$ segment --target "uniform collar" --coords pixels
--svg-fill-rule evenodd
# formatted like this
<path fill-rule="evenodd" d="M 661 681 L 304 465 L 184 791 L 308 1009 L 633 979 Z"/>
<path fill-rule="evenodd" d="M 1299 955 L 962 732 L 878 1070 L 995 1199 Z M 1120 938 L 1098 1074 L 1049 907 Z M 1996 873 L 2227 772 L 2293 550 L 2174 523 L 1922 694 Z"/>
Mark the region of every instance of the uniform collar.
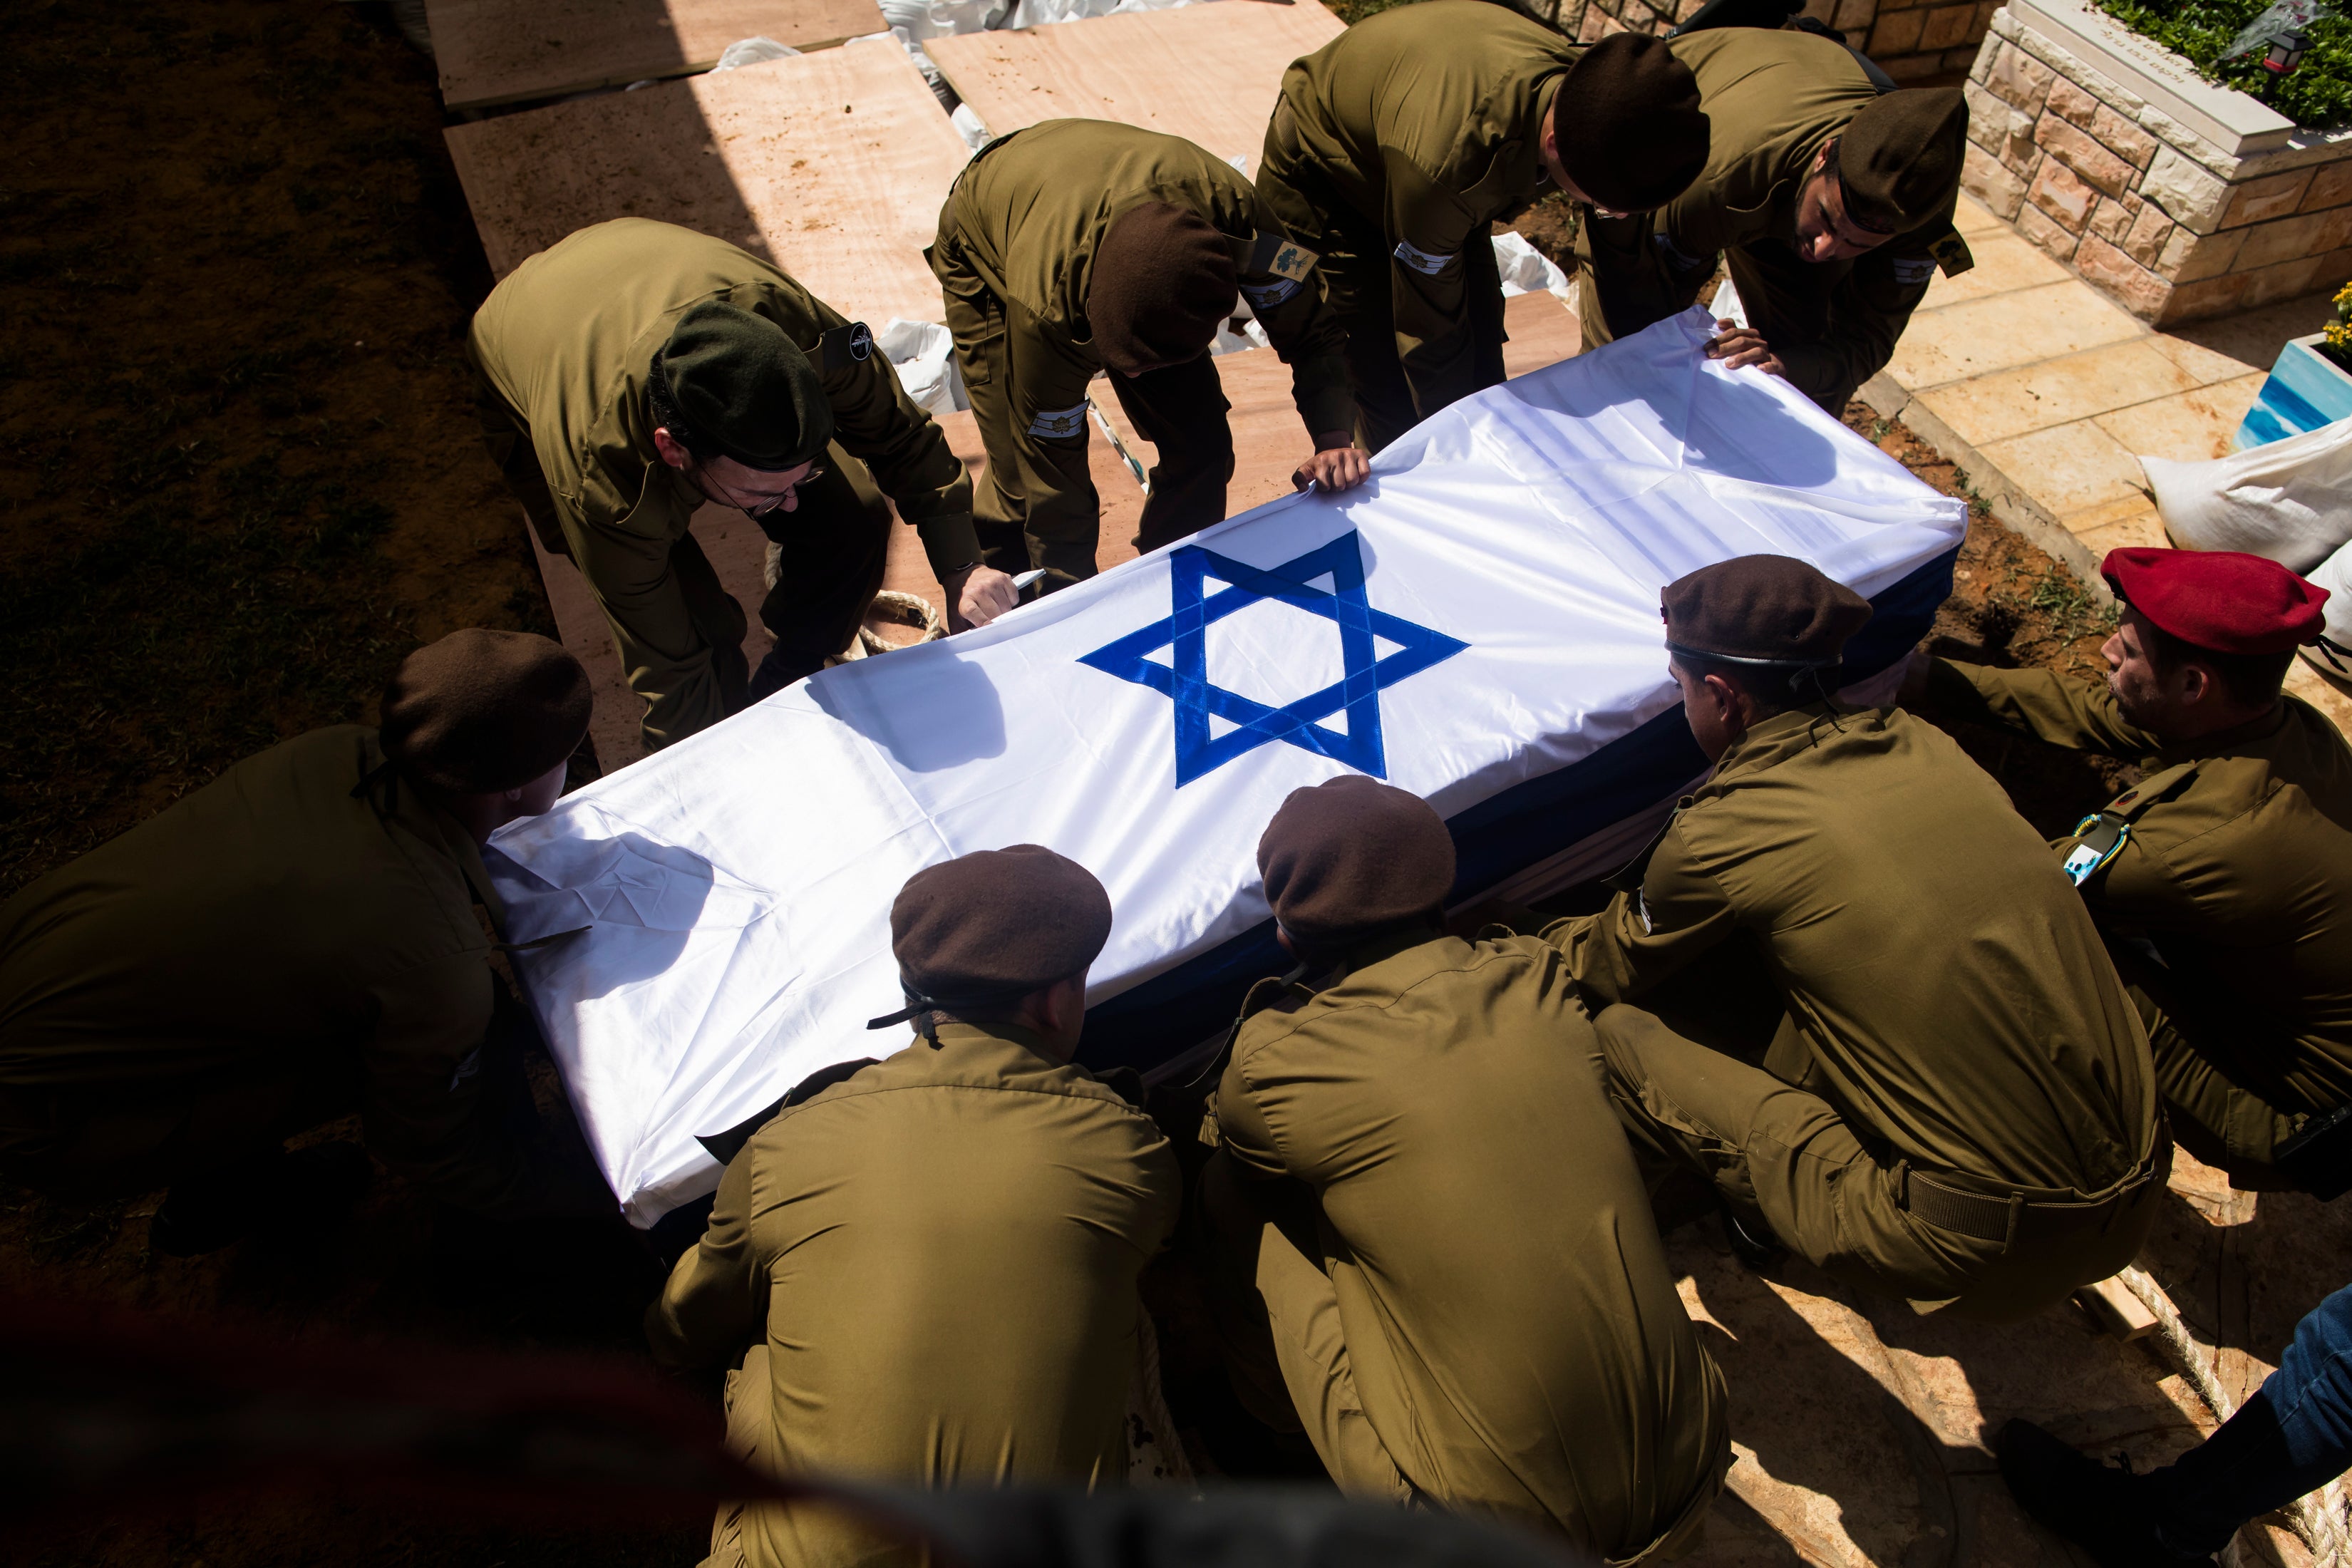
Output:
<path fill-rule="evenodd" d="M 376 731 L 370 731 L 363 740 L 359 779 L 371 808 L 386 826 L 396 823 L 427 845 L 444 852 L 457 867 L 474 899 L 487 909 L 494 928 L 504 934 L 505 911 L 482 859 L 479 846 L 461 824 L 430 802 L 421 789 L 388 763 Z"/>
<path fill-rule="evenodd" d="M 1047 1052 L 1039 1035 L 1028 1027 L 1014 1023 L 992 1021 L 983 1025 L 957 1022 L 940 1022 L 935 1031 L 940 1050 L 962 1045 L 1016 1051 L 1034 1059 L 1035 1064 L 1050 1068 L 1068 1065 L 1055 1061 Z"/>
<path fill-rule="evenodd" d="M 2272 710 L 2242 725 L 2204 735 L 2191 742 L 2160 746 L 2158 754 L 2167 761 L 2188 761 L 2227 754 L 2246 748 L 2250 743 L 2272 739 L 2284 729 L 2289 719 L 2288 701 L 2283 694 Z"/>
<path fill-rule="evenodd" d="M 1707 782 L 1717 784 L 1734 775 L 1761 771 L 1822 743 L 1822 735 L 1834 724 L 1853 725 L 1861 717 L 1825 702 L 1816 702 L 1774 714 L 1752 727 L 1722 755 Z"/>

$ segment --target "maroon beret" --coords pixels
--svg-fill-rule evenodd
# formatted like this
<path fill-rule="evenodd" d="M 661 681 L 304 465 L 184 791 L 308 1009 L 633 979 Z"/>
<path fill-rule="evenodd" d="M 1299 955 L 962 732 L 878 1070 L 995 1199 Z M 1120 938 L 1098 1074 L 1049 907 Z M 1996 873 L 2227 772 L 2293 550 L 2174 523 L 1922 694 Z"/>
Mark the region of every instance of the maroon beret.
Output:
<path fill-rule="evenodd" d="M 409 653 L 389 680 L 380 705 L 379 741 L 386 756 L 419 782 L 459 795 L 491 794 L 525 785 L 568 759 L 587 732 L 593 706 L 590 681 L 580 662 L 559 644 L 540 635 L 468 627 Z"/>
<path fill-rule="evenodd" d="M 1009 1002 L 1086 972 L 1107 942 L 1113 918 L 1110 901 L 1101 883 L 1086 868 L 1044 847 L 1025 844 L 963 855 L 917 872 L 902 888 L 890 911 L 893 948 L 907 991 L 931 998 L 949 1010 Z"/>
<path fill-rule="evenodd" d="M 1256 852 L 1266 897 L 1282 928 L 1311 946 L 1325 947 L 1440 911 L 1455 877 L 1455 849 L 1449 832 L 1436 812 L 1417 795 L 1352 773 L 1291 792 L 1263 834 Z"/>
<path fill-rule="evenodd" d="M 2270 559 L 2237 552 L 2197 552 L 2155 547 L 2132 547 L 2110 551 L 2100 571 L 2120 598 L 2158 628 L 2196 647 L 2224 654 L 2273 654 L 2318 641 L 2326 627 L 2323 611 L 2329 594 Z"/>
<path fill-rule="evenodd" d="M 1801 560 L 1772 554 L 1738 556 L 1693 572 L 1667 585 L 1661 596 L 1670 650 L 1696 656 L 1805 668 L 1823 668 L 1839 663 L 1844 645 L 1874 614 L 1869 601 Z"/>
<path fill-rule="evenodd" d="M 1165 202 L 1149 202 L 1125 211 L 1108 224 L 1096 250 L 1088 280 L 1086 312 L 1097 351 L 1107 366 L 1129 376 L 1146 367 L 1188 362 L 1202 355 L 1213 342 L 1219 323 L 1233 315 L 1239 298 L 1236 268 L 1231 244 L 1223 234 L 1198 215 Z"/>

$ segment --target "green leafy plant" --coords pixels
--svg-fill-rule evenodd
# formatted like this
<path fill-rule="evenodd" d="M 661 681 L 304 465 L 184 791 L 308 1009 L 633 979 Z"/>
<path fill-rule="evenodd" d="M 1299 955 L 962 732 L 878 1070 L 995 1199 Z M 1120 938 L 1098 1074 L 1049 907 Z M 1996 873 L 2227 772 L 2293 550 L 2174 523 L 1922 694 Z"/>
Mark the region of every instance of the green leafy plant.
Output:
<path fill-rule="evenodd" d="M 2102 10 L 2183 56 L 2208 79 L 2261 97 L 2278 111 L 2305 128 L 2328 129 L 2352 122 L 2352 18 L 2325 16 L 2307 26 L 2308 48 L 2296 70 L 2276 77 L 2262 65 L 2260 48 L 2222 61 L 2240 31 L 2253 22 L 2264 9 L 2265 0 L 2100 0 Z"/>

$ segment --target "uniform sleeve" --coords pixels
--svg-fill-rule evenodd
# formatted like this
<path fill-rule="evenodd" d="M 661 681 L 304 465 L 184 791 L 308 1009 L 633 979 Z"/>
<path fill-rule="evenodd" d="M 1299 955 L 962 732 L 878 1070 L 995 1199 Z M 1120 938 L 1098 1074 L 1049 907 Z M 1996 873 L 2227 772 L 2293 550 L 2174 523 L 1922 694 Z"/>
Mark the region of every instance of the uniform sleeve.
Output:
<path fill-rule="evenodd" d="M 2129 755 L 2153 753 L 2160 746 L 2156 737 L 2124 720 L 2108 688 L 2068 679 L 2046 669 L 2005 669 L 1939 658 L 1932 661 L 1927 699 L 1941 713 L 2021 732 L 2043 742 L 2072 749 Z"/>
<path fill-rule="evenodd" d="M 1390 259 L 1393 327 L 1399 354 L 1420 408 L 1432 412 L 1482 389 L 1468 289 L 1474 273 L 1464 252 L 1473 244 L 1489 245 L 1487 221 L 1402 153 L 1383 149 L 1388 208 L 1383 216 L 1385 242 L 1392 248 Z"/>
<path fill-rule="evenodd" d="M 939 424 L 910 400 L 887 357 L 877 349 L 861 361 L 845 356 L 844 365 L 823 377 L 835 416 L 835 438 L 845 450 L 866 464 L 903 520 L 918 531 L 934 574 L 943 580 L 981 559 L 981 547 L 971 520 L 972 489 L 962 461 L 953 454 Z M 826 331 L 845 324 L 845 318 L 821 302 L 814 302 L 818 323 Z"/>
<path fill-rule="evenodd" d="M 572 557 L 613 628 L 619 658 L 632 689 L 648 703 L 644 726 L 649 739 L 661 745 L 716 724 L 729 710 L 709 645 L 695 623 L 671 557 L 675 542 L 667 530 L 650 527 L 645 504 L 620 524 L 584 527 L 559 500 L 559 513 Z"/>
<path fill-rule="evenodd" d="M 1238 1049 L 1234 1059 L 1228 1062 L 1220 1080 L 1214 1105 L 1220 1145 L 1254 1180 L 1273 1180 L 1289 1175 L 1272 1131 L 1241 1069 Z"/>
<path fill-rule="evenodd" d="M 1093 366 L 1061 348 L 1038 320 L 1015 302 L 1006 302 L 1002 374 L 1009 379 L 1009 409 L 999 439 L 1009 444 L 1015 473 L 1011 490 L 1025 499 L 1024 532 L 1057 557 L 1054 545 L 1092 558 L 1097 542 L 1100 504 L 1087 458 L 1089 433 L 1086 404 Z"/>
<path fill-rule="evenodd" d="M 432 963 L 375 985 L 373 994 L 381 1013 L 366 1054 L 362 1107 L 364 1135 L 370 1150 L 391 1168 L 458 1206 L 477 1211 L 511 1206 L 523 1184 L 524 1149 L 499 1134 L 486 1098 L 482 1055 L 493 1010 L 493 976 L 480 953 Z"/>
<path fill-rule="evenodd" d="M 730 1163 L 720 1183 L 705 1235 L 678 1259 L 659 1298 L 646 1310 L 646 1331 L 656 1363 L 667 1369 L 703 1368 L 730 1363 L 744 1346 L 764 1336 L 770 1281 L 754 1251 L 751 1231 L 752 1155 L 748 1146 Z"/>
<path fill-rule="evenodd" d="M 367 1146 L 383 1163 L 454 1206 L 501 1219 L 610 1215 L 618 1206 L 572 1125 L 541 1126 L 530 1106 L 516 1041 L 498 1038 L 496 983 L 484 955 L 475 952 L 423 966 L 374 987 L 380 1018 L 365 1058 L 361 1116 Z"/>
<path fill-rule="evenodd" d="M 2148 933 L 2188 933 L 2212 923 L 2210 916 L 2168 859 L 2137 837 L 2127 838 L 2113 861 L 2079 888 L 2084 902 L 2101 922 Z M 2071 838 L 2053 843 L 2053 849 L 2074 843 Z"/>
<path fill-rule="evenodd" d="M 1294 400 L 1309 436 L 1353 429 L 1356 414 L 1340 321 L 1326 302 L 1317 279 L 1311 273 L 1303 281 L 1277 276 L 1241 278 L 1241 289 L 1280 358 L 1292 368 Z M 1288 237 L 1268 205 L 1261 197 L 1255 201 L 1255 223 L 1259 231 Z"/>
<path fill-rule="evenodd" d="M 1711 949 L 1729 939 L 1738 928 L 1736 911 L 1717 881 L 1696 868 L 1678 823 L 1668 829 L 1654 850 L 1639 892 L 1621 894 L 1598 914 L 1574 918 L 1546 928 L 1539 935 L 1565 953 L 1568 968 L 1591 1012 L 1619 1002 L 1634 1002 Z"/>
<path fill-rule="evenodd" d="M 1772 345 L 1791 384 L 1836 414 L 1857 388 L 1886 364 L 1914 310 L 1924 298 L 1937 267 L 1934 260 L 1906 235 L 1862 255 L 1832 291 L 1825 331 L 1819 342 Z"/>

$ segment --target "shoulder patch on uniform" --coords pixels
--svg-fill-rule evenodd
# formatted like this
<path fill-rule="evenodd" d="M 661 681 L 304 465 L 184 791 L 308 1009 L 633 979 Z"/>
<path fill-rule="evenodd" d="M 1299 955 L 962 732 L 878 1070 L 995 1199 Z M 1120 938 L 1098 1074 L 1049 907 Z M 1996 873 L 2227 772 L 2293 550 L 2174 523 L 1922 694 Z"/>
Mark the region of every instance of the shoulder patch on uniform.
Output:
<path fill-rule="evenodd" d="M 1270 276 L 1296 282 L 1303 281 L 1319 260 L 1319 255 L 1279 234 L 1261 230 L 1257 232 L 1244 271 L 1253 275 Z"/>
<path fill-rule="evenodd" d="M 1412 269 L 1427 276 L 1434 276 L 1456 259 L 1458 254 L 1436 255 L 1421 250 L 1407 241 L 1400 240 L 1392 252 L 1393 258 Z"/>
<path fill-rule="evenodd" d="M 1931 256 L 1898 257 L 1892 260 L 1891 266 L 1895 280 L 1906 287 L 1925 285 L 1935 274 L 1937 263 Z"/>
<path fill-rule="evenodd" d="M 1947 277 L 1954 277 L 1973 268 L 1975 264 L 1970 251 L 1965 240 L 1956 229 L 1951 229 L 1929 246 L 1929 253 Z"/>
<path fill-rule="evenodd" d="M 1048 439 L 1065 439 L 1083 435 L 1087 403 L 1081 402 L 1066 409 L 1040 411 L 1034 416 L 1026 432 L 1032 436 Z"/>
<path fill-rule="evenodd" d="M 864 321 L 850 321 L 826 331 L 820 337 L 815 358 L 821 374 L 837 374 L 849 369 L 852 364 L 867 360 L 873 352 L 873 338 L 869 327 Z"/>
<path fill-rule="evenodd" d="M 1303 285 L 1299 280 L 1285 278 L 1277 278 L 1265 285 L 1240 284 L 1240 292 L 1255 310 L 1265 310 L 1281 304 L 1298 291 Z"/>

